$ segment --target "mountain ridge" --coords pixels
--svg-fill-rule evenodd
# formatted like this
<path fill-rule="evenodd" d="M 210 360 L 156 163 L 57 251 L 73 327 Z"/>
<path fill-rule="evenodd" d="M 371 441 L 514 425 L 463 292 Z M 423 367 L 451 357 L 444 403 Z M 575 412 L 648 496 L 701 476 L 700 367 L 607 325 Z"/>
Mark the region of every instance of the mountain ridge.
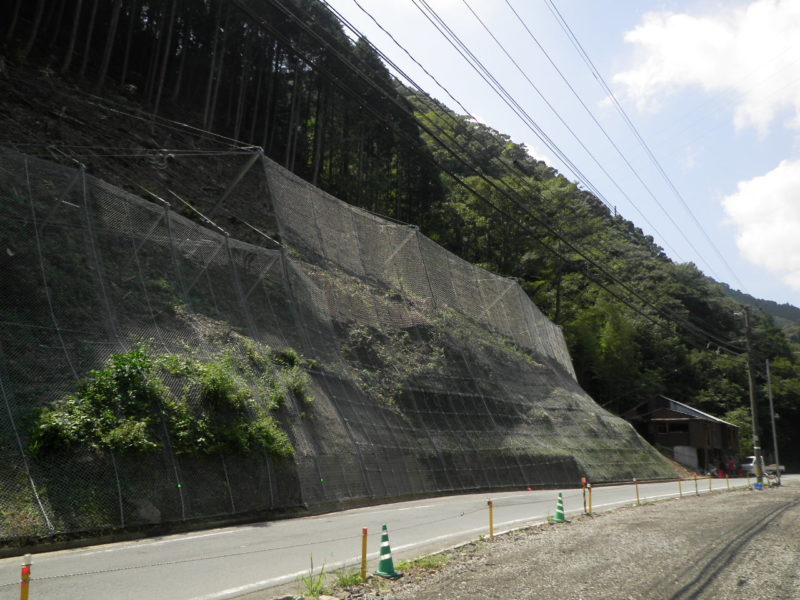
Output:
<path fill-rule="evenodd" d="M 765 312 L 771 315 L 775 320 L 776 324 L 783 328 L 800 323 L 800 308 L 788 303 L 780 303 L 770 300 L 758 298 L 734 288 L 723 282 L 715 282 L 722 286 L 727 296 L 735 300 L 741 304 L 746 305 Z"/>

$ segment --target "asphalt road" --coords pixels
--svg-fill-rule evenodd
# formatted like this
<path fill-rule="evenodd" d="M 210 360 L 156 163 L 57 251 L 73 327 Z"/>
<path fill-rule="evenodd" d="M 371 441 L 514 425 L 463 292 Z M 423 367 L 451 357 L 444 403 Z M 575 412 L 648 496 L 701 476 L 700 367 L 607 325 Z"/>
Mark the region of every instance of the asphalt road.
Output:
<path fill-rule="evenodd" d="M 406 569 L 404 578 L 391 582 L 374 577 L 361 587 L 334 591 L 333 595 L 358 600 L 550 600 L 768 600 L 800 598 L 800 481 L 794 478 L 781 487 L 757 492 L 740 490 L 654 503 L 574 519 L 566 525 L 530 527 L 495 537 L 493 542 L 473 541 L 440 554 L 441 559 L 437 568 L 418 567 Z M 275 599 L 274 589 L 248 596 L 248 600 Z M 296 583 L 284 592 L 294 593 L 299 589 Z"/>
<path fill-rule="evenodd" d="M 493 500 L 495 533 L 539 522 L 555 512 L 558 489 L 490 494 L 475 494 L 433 498 L 351 510 L 311 517 L 277 521 L 33 555 L 30 600 L 148 599 L 153 600 L 215 599 L 231 598 L 286 583 L 308 573 L 312 557 L 316 566 L 326 565 L 326 571 L 360 563 L 361 528 L 369 528 L 370 570 L 377 567 L 381 524 L 387 523 L 394 558 L 415 556 L 488 535 L 488 499 Z M 636 487 L 631 484 L 593 489 L 593 508 L 595 512 L 636 502 Z M 19 598 L 20 561 L 20 557 L 0 560 L 0 600 Z M 677 482 L 639 484 L 640 501 L 678 496 Z M 745 485 L 745 479 L 719 480 L 700 479 L 697 484 L 698 494 Z M 562 490 L 567 515 L 583 513 L 582 490 Z M 682 485 L 683 495 L 695 494 L 695 483 L 687 480 Z"/>

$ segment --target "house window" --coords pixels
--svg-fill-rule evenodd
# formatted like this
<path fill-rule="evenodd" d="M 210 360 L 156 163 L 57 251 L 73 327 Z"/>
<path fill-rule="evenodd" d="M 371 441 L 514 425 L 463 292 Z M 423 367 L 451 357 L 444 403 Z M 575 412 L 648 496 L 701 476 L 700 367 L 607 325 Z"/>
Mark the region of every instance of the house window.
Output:
<path fill-rule="evenodd" d="M 679 433 L 689 433 L 689 422 L 658 422 L 656 425 L 656 431 L 658 434 Z"/>

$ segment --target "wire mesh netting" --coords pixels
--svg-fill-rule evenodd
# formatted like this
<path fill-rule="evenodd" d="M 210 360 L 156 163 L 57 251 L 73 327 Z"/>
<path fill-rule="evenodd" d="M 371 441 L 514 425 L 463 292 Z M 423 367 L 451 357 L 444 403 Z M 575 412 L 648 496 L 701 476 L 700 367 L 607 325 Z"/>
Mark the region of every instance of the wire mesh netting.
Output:
<path fill-rule="evenodd" d="M 61 166 L 13 153 L 0 155 L 0 325 L 0 539 L 178 521 L 363 499 L 517 486 L 571 484 L 585 475 L 596 481 L 671 476 L 669 465 L 624 422 L 601 410 L 578 386 L 561 331 L 537 309 L 515 281 L 491 274 L 454 256 L 409 226 L 391 222 L 345 204 L 301 180 L 260 155 L 245 156 L 245 168 L 219 169 L 230 179 L 213 198 L 181 198 L 181 202 L 222 214 L 237 185 L 247 190 L 249 213 L 240 219 L 258 239 L 281 238 L 265 247 L 239 240 L 180 215 L 164 202 L 155 203 L 87 175 L 86 169 Z M 32 443 L 41 410 L 78 394 L 80 382 L 114 356 L 144 343 L 154 355 L 189 356 L 200 361 L 225 355 L 246 356 L 253 342 L 280 352 L 293 351 L 302 356 L 310 379 L 310 393 L 291 391 L 281 404 L 269 404 L 258 383 L 281 373 L 260 373 L 248 380 L 253 402 L 262 403 L 289 437 L 294 452 L 288 457 L 258 447 L 194 452 L 166 425 L 149 451 L 115 450 L 113 446 L 75 444 L 57 453 L 38 453 Z M 209 399 L 175 375 L 162 373 L 162 385 L 197 411 Z M 148 196 L 178 195 L 166 188 Z"/>

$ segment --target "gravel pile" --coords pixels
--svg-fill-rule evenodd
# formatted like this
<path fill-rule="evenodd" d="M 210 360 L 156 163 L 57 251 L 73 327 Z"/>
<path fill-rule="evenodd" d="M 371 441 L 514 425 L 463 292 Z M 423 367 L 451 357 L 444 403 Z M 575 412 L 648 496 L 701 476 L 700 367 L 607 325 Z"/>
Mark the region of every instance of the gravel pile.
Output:
<path fill-rule="evenodd" d="M 392 582 L 373 577 L 364 587 L 333 590 L 333 597 L 351 600 L 510 599 L 556 598 L 563 599 L 613 599 L 746 598 L 750 600 L 800 598 L 800 486 L 793 484 L 758 492 L 741 490 L 659 502 L 637 507 L 628 507 L 595 516 L 578 518 L 567 524 L 545 525 L 469 544 L 446 553 L 447 564 L 432 569 L 421 565 L 409 569 L 401 580 Z"/>

